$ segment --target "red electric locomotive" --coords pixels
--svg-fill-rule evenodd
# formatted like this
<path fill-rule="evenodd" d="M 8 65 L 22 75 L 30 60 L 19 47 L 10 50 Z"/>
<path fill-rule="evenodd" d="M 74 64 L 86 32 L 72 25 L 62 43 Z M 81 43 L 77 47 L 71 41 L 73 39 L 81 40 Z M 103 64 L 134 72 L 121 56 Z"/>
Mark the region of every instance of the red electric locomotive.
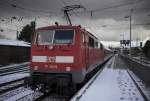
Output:
<path fill-rule="evenodd" d="M 95 36 L 90 33 L 84 29 L 83 30 L 80 26 L 62 25 L 56 25 L 54 26 L 43 27 L 38 29 L 37 29 L 33 39 L 31 51 L 31 68 L 33 80 L 34 83 L 37 84 L 43 83 L 44 84 L 50 84 L 53 82 L 61 83 L 62 85 L 66 85 L 70 81 L 75 84 L 82 83 L 84 80 L 87 74 L 89 73 L 102 63 L 104 58 L 104 50 L 102 45 Z"/>

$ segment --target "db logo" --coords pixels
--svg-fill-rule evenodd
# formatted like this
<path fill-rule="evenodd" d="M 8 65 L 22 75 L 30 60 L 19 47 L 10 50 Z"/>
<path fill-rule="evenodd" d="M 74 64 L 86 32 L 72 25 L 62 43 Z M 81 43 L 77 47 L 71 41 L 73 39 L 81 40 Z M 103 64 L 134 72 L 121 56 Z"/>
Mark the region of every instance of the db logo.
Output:
<path fill-rule="evenodd" d="M 55 62 L 56 58 L 55 60 L 55 57 L 48 57 L 47 60 L 49 62 Z"/>

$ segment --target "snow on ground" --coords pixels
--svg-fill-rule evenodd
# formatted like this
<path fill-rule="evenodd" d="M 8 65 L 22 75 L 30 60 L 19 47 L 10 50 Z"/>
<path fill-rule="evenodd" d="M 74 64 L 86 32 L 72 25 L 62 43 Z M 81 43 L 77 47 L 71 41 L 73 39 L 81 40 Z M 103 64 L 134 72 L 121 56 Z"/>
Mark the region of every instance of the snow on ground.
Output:
<path fill-rule="evenodd" d="M 35 92 L 31 90 L 27 90 L 27 91 L 14 95 L 16 96 L 9 97 L 11 98 L 4 100 L 7 101 L 16 101 L 23 97 L 24 97 L 30 94 L 34 93 Z"/>
<path fill-rule="evenodd" d="M 30 43 L 24 42 L 25 41 L 12 40 L 4 39 L 0 39 L 0 45 L 4 45 L 15 46 L 21 46 L 30 47 Z"/>
<path fill-rule="evenodd" d="M 31 75 L 28 73 L 17 73 L 8 75 L 4 76 L 1 76 L 0 79 L 0 84 L 6 83 L 9 82 L 16 80 L 21 79 L 25 77 L 29 77 Z"/>
<path fill-rule="evenodd" d="M 123 69 L 114 68 L 117 66 L 113 63 L 115 62 L 115 57 L 110 61 L 109 61 L 103 70 L 97 77 L 91 85 L 89 86 L 90 83 L 84 86 L 84 88 L 79 91 L 71 100 L 72 101 L 144 101 L 144 100 L 140 93 L 134 84 L 132 80 L 128 74 L 127 70 Z"/>
<path fill-rule="evenodd" d="M 30 62 L 24 62 L 22 63 L 16 64 L 12 64 L 5 66 L 0 67 L 0 69 L 9 68 L 17 67 L 20 66 L 29 65 Z"/>

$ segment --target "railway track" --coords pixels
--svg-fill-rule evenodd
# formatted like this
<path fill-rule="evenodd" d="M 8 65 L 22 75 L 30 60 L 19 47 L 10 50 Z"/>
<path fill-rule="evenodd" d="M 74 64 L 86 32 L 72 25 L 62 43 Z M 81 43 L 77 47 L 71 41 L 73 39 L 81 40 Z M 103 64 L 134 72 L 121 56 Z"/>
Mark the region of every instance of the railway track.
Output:
<path fill-rule="evenodd" d="M 27 82 L 30 77 L 28 65 L 30 64 L 27 62 L 26 63 L 18 64 L 0 67 L 0 78 L 1 76 L 0 83 L 0 93 L 1 95 L 16 89 L 20 87 L 27 86 Z"/>
<path fill-rule="evenodd" d="M 29 73 L 29 63 L 23 63 L 25 64 L 18 65 L 14 65 L 8 66 L 0 67 L 0 76 L 3 76 L 16 73 Z"/>
<path fill-rule="evenodd" d="M 21 101 L 19 100 L 23 101 L 27 101 L 25 100 L 31 101 L 35 100 L 44 94 L 39 93 L 38 91 L 34 92 L 35 91 L 31 90 L 29 86 L 30 82 L 29 65 L 28 61 L 27 63 L 25 63 L 17 65 L 4 66 L 0 67 L 0 78 L 1 76 L 0 85 L 0 101 L 4 101 L 2 100 L 9 101 L 14 101 L 16 100 Z"/>
<path fill-rule="evenodd" d="M 51 91 L 48 93 L 42 95 L 36 98 L 35 101 L 69 101 L 69 99 L 70 99 L 72 95 L 59 93 L 63 91 L 59 91 L 55 89 L 55 91 L 53 88 L 53 91 Z M 69 93 L 69 92 L 68 91 L 68 93 Z"/>
<path fill-rule="evenodd" d="M 126 56 L 128 57 L 128 58 L 136 62 L 146 65 L 150 66 L 150 59 L 147 58 L 143 56 L 139 57 L 141 56 L 135 57 Z"/>
<path fill-rule="evenodd" d="M 40 100 L 45 101 L 68 101 L 81 89 L 83 89 L 81 88 L 89 82 L 87 81 L 90 81 L 93 76 L 89 76 L 85 83 L 79 86 L 74 93 L 70 94 L 72 93 L 67 91 L 66 92 L 64 91 L 68 88 L 64 89 L 66 88 L 61 89 L 60 87 L 60 89 L 58 88 L 54 89 L 48 93 L 46 94 L 44 94 L 36 99 L 36 101 L 42 101 Z M 92 72 L 95 74 L 101 72 L 103 70 L 103 66 L 110 60 L 112 56 L 111 56 L 107 58 L 106 58 L 104 62 L 99 66 L 97 67 L 99 68 L 95 69 L 96 70 Z"/>
<path fill-rule="evenodd" d="M 41 93 L 37 91 L 36 92 L 31 90 L 30 88 L 22 86 L 23 87 L 19 87 L 15 89 L 8 92 L 4 93 L 1 95 L 0 96 L 0 101 L 33 101 L 37 99 L 38 97 L 42 96 L 42 93 Z"/>
<path fill-rule="evenodd" d="M 30 72 L 28 67 L 21 67 L 21 70 L 20 68 L 18 69 L 12 70 L 12 71 L 8 69 L 8 70 L 4 72 L 5 71 L 1 72 L 0 71 L 0 76 L 4 76 L 16 73 L 29 73 Z"/>
<path fill-rule="evenodd" d="M 9 101 L 17 101 L 15 100 L 20 101 L 39 101 L 43 100 L 44 101 L 48 99 L 48 101 L 66 101 L 71 97 L 69 96 L 60 94 L 58 90 L 56 92 L 56 89 L 53 89 L 53 91 L 51 91 L 45 94 L 40 92 L 39 90 L 34 91 L 29 88 L 31 87 L 25 87 L 27 86 L 23 85 L 19 87 L 18 87 L 15 89 L 11 89 L 11 90 L 6 92 L 1 95 L 0 96 L 0 101 L 4 101 L 2 100 Z"/>
<path fill-rule="evenodd" d="M 132 59 L 138 62 L 143 63 L 149 65 L 150 65 L 150 61 L 144 58 L 140 58 L 136 59 L 138 58 L 134 58 Z"/>
<path fill-rule="evenodd" d="M 63 95 L 59 95 L 58 92 L 50 92 L 46 94 L 42 93 L 41 92 L 37 90 L 38 91 L 34 91 L 29 88 L 24 87 L 20 87 L 14 90 L 9 91 L 11 92 L 6 93 L 3 95 L 1 96 L 0 94 L 0 101 L 2 100 L 9 101 L 42 101 L 40 100 L 45 101 L 68 101 L 70 97 L 71 96 Z"/>
<path fill-rule="evenodd" d="M 29 82 L 25 82 L 26 79 L 28 79 L 28 77 L 23 77 L 25 78 L 15 80 L 11 82 L 4 83 L 0 85 L 0 93 L 2 93 L 2 95 L 0 95 L 0 101 L 1 101 L 1 99 L 8 101 L 15 101 L 13 100 L 22 101 L 27 101 L 25 100 L 32 101 L 40 101 L 38 100 L 47 101 L 68 101 L 77 91 L 81 89 L 83 85 L 77 88 L 76 92 L 75 92 L 71 94 L 71 92 L 68 92 L 67 88 L 63 88 L 55 87 L 57 88 L 52 88 L 52 90 L 47 93 L 41 93 L 39 89 L 38 89 L 35 91 L 31 90 L 29 86 L 27 86 Z M 8 68 L 4 68 L 0 70 L 1 72 L 6 71 L 7 71 Z M 17 68 L 21 68 L 21 66 L 19 66 L 17 67 L 12 69 L 10 69 L 15 71 Z M 102 67 L 109 59 L 109 58 L 101 65 Z M 5 74 L 7 75 L 10 73 L 8 72 Z M 98 68 L 97 70 L 99 70 Z"/>
<path fill-rule="evenodd" d="M 3 67 L 3 65 L 0 65 L 0 67 Z"/>
<path fill-rule="evenodd" d="M 3 83 L 0 84 L 0 94 L 4 93 L 17 88 L 23 86 L 27 85 L 27 81 L 29 78 L 30 77 L 26 77 L 12 81 Z"/>
<path fill-rule="evenodd" d="M 33 101 L 37 99 L 39 97 L 43 95 L 43 94 L 38 91 L 39 90 L 35 91 L 31 90 L 30 86 L 29 88 L 30 80 L 29 81 L 30 77 L 31 76 L 26 76 L 20 79 L 15 80 L 8 82 L 0 84 L 0 101 L 17 101 L 15 100 L 20 101 L 28 101 L 26 100 L 31 101 Z"/>
<path fill-rule="evenodd" d="M 148 97 L 141 88 L 140 86 L 134 77 L 132 73 L 131 75 L 131 73 L 128 69 L 127 73 L 128 71 L 128 74 L 134 83 L 138 90 L 142 96 L 144 100 L 145 101 L 149 101 L 150 99 Z"/>
<path fill-rule="evenodd" d="M 132 73 L 134 72 L 129 69 L 125 70 L 127 71 L 127 73 L 133 82 L 136 88 L 137 88 L 144 100 L 145 101 L 150 101 L 150 91 L 147 91 L 145 90 L 149 88 L 148 85 L 144 85 L 143 80 L 141 79 L 137 76 L 135 75 L 137 74 Z M 150 61 L 143 57 L 139 58 L 131 58 L 130 56 L 130 59 L 136 62 L 144 64 L 143 63 L 146 65 L 150 65 Z M 145 89 L 142 89 L 143 86 Z M 149 93 L 144 93 L 147 92 Z"/>

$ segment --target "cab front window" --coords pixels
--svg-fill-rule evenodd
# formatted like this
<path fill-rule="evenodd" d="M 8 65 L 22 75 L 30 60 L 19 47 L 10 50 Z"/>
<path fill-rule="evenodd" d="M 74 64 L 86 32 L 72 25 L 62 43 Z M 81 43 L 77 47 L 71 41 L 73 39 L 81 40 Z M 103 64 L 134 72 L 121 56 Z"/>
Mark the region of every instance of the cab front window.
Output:
<path fill-rule="evenodd" d="M 40 45 L 44 45 L 57 44 L 72 44 L 73 43 L 74 35 L 74 30 L 41 30 L 37 32 L 36 40 L 36 44 Z"/>
<path fill-rule="evenodd" d="M 57 30 L 55 31 L 54 40 L 54 44 L 69 44 L 73 43 L 74 34 L 74 30 Z"/>
<path fill-rule="evenodd" d="M 52 30 L 40 30 L 42 31 L 38 31 L 37 34 L 37 41 L 36 39 L 37 44 L 42 45 L 47 45 L 52 44 L 54 31 Z"/>

